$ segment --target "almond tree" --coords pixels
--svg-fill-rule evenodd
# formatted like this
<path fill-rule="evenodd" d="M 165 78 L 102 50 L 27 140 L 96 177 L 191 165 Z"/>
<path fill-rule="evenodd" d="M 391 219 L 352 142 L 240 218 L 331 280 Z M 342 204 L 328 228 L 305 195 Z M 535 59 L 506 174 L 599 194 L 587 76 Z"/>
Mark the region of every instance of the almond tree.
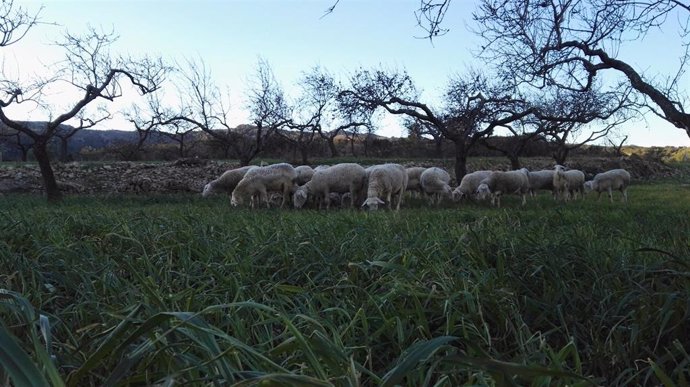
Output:
<path fill-rule="evenodd" d="M 335 138 L 344 131 L 368 124 L 368 116 L 356 110 L 347 110 L 339 98 L 341 86 L 336 80 L 334 76 L 321 66 L 316 66 L 308 71 L 303 73 L 299 81 L 300 93 L 295 106 L 292 119 L 288 126 L 297 136 L 286 135 L 285 138 L 299 149 L 302 157 L 302 163 L 306 164 L 308 156 L 307 152 L 316 134 L 327 142 L 332 157 L 337 157 L 339 153 L 335 143 Z"/>
<path fill-rule="evenodd" d="M 85 108 L 96 101 L 112 101 L 122 96 L 126 83 L 132 85 L 141 94 L 148 94 L 158 89 L 168 69 L 159 58 L 145 58 L 137 60 L 123 57 L 113 57 L 108 50 L 117 38 L 112 32 L 100 32 L 91 27 L 86 34 L 81 36 L 66 32 L 63 41 L 57 44 L 65 50 L 65 57 L 55 74 L 47 79 L 36 79 L 29 82 L 4 78 L 0 79 L 0 121 L 8 127 L 29 137 L 33 140 L 32 150 L 40 168 L 48 202 L 60 201 L 62 195 L 52 168 L 48 144 L 55 136 L 61 125 L 86 112 Z M 67 104 L 63 112 L 55 112 L 48 101 L 48 91 L 52 86 L 70 89 L 80 95 Z M 49 118 L 39 125 L 31 125 L 12 114 L 12 107 L 27 104 L 44 111 Z M 6 18 L 17 17 L 21 22 L 23 9 L 14 14 L 5 12 L 0 6 L 0 27 L 6 29 L 9 22 Z M 17 37 L 10 32 L 0 30 L 0 35 L 4 33 L 3 42 L 15 42 L 23 36 Z M 95 122 L 103 117 L 89 118 Z M 2 2 L 4 8 L 8 2 Z"/>
<path fill-rule="evenodd" d="M 228 155 L 238 158 L 242 165 L 248 165 L 264 148 L 268 139 L 279 129 L 285 127 L 290 121 L 290 108 L 285 98 L 282 88 L 277 81 L 268 62 L 260 58 L 257 64 L 256 73 L 250 80 L 247 91 L 247 106 L 250 112 L 252 124 L 233 127 L 229 124 L 230 117 L 229 92 L 222 92 L 214 81 L 210 70 L 202 60 L 188 60 L 176 73 L 177 94 L 181 97 L 178 106 L 150 109 L 157 130 L 163 127 L 184 124 L 184 127 L 191 130 L 198 129 L 209 135 L 214 142 L 221 145 Z M 161 104 L 153 102 L 154 106 Z"/>
<path fill-rule="evenodd" d="M 637 109 L 648 110 L 690 135 L 690 106 L 685 73 L 690 55 L 690 4 L 685 1 L 669 0 L 483 0 L 474 18 L 477 23 L 477 33 L 483 38 L 482 57 L 508 73 L 515 74 L 524 82 L 539 87 L 554 85 L 567 90 L 588 91 L 594 86 L 596 77 L 604 73 L 616 75 L 623 85 L 612 83 L 610 91 L 626 90 L 628 85 L 636 91 Z M 652 69 L 645 71 L 619 58 L 619 49 L 632 41 L 643 41 L 651 29 L 660 29 L 668 35 L 669 47 L 680 48 L 680 57 L 671 59 L 678 62 L 676 74 L 662 75 Z"/>
<path fill-rule="evenodd" d="M 453 142 L 455 158 L 455 175 L 458 180 L 466 174 L 469 151 L 481 138 L 491 135 L 497 126 L 503 125 L 533 113 L 532 109 L 524 102 L 513 98 L 510 90 L 491 84 L 484 76 L 471 72 L 465 76 L 450 77 L 443 100 L 445 105 L 439 108 L 419 101 L 418 93 L 411 78 L 404 72 L 380 70 L 367 70 L 361 69 L 351 77 L 350 88 L 341 93 L 343 97 L 349 100 L 351 105 L 360 106 L 371 110 L 382 108 L 391 114 L 406 115 L 418 120 L 426 125 L 430 125 L 444 137 Z"/>

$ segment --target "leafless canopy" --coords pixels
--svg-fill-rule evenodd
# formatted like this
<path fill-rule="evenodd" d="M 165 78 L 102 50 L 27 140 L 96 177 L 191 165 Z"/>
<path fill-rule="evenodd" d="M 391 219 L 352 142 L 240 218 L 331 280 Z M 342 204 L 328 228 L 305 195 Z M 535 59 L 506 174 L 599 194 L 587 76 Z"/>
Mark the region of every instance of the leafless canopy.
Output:
<path fill-rule="evenodd" d="M 690 5 L 676 0 L 482 0 L 479 10 L 473 15 L 477 25 L 477 33 L 483 38 L 482 57 L 497 65 L 505 74 L 514 74 L 520 81 L 539 87 L 557 86 L 566 90 L 585 91 L 591 89 L 597 76 L 601 71 L 612 70 L 622 75 L 644 101 L 640 103 L 675 126 L 684 130 L 690 135 L 690 115 L 686 111 L 688 104 L 686 91 L 680 85 L 689 58 L 690 32 Z M 654 74 L 646 75 L 617 57 L 620 47 L 635 40 L 641 40 L 653 29 L 668 27 L 677 22 L 677 27 L 674 31 L 682 48 L 677 72 L 662 79 Z"/>
<path fill-rule="evenodd" d="M 15 5 L 13 0 L 4 0 L 0 2 L 0 47 L 11 45 L 21 40 L 29 31 L 32 27 L 39 23 L 38 17 L 41 12 L 32 13 L 24 8 Z"/>

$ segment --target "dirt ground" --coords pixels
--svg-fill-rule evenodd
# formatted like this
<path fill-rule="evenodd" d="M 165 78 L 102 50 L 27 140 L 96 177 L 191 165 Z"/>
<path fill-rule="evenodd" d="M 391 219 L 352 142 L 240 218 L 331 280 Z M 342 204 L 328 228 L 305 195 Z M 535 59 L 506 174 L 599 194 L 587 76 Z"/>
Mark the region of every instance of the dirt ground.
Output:
<path fill-rule="evenodd" d="M 222 174 L 225 170 L 238 167 L 238 163 L 197 159 L 182 159 L 174 162 L 144 163 L 137 162 L 67 163 L 55 163 L 53 167 L 58 183 L 65 193 L 72 194 L 162 193 L 199 193 L 204 185 Z M 676 169 L 661 162 L 646 160 L 635 156 L 618 158 L 591 158 L 573 159 L 569 161 L 568 167 L 581 170 L 590 178 L 596 173 L 615 168 L 623 168 L 629 171 L 634 179 L 645 180 L 672 177 L 678 173 Z M 0 193 L 20 192 L 33 193 L 42 193 L 42 179 L 37 165 L 0 164 Z M 468 163 L 468 171 L 488 169 L 505 170 L 510 168 L 507 160 L 493 159 L 470 159 Z M 549 169 L 555 164 L 549 158 L 536 159 L 525 158 L 522 165 L 530 170 Z M 404 163 L 405 166 L 441 166 L 452 172 L 452 160 L 421 160 Z"/>

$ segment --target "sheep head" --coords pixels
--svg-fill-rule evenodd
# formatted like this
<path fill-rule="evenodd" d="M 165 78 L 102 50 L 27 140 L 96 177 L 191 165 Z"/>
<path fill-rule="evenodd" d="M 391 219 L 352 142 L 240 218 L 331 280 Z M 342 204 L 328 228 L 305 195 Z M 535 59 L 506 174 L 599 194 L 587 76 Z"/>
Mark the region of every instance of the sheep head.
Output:
<path fill-rule="evenodd" d="M 382 205 L 386 203 L 378 197 L 369 197 L 362 205 L 362 207 L 368 207 L 369 210 L 377 210 L 380 203 Z"/>
<path fill-rule="evenodd" d="M 483 183 L 478 186 L 476 193 L 477 198 L 480 200 L 484 200 L 488 197 L 487 196 L 491 194 L 491 191 L 487 183 Z"/>
<path fill-rule="evenodd" d="M 308 196 L 306 189 L 302 187 L 299 187 L 295 192 L 293 196 L 293 204 L 295 208 L 299 208 L 303 207 L 307 200 Z"/>
<path fill-rule="evenodd" d="M 207 183 L 204 187 L 201 194 L 203 198 L 204 197 L 208 197 L 211 193 L 212 189 L 212 185 L 211 183 Z"/>

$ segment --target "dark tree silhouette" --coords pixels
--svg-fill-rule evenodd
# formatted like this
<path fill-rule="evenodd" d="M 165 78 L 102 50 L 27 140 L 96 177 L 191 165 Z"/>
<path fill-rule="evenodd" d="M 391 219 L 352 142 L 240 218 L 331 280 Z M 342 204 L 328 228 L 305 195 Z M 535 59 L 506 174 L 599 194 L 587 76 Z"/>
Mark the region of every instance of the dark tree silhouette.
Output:
<path fill-rule="evenodd" d="M 361 106 L 372 110 L 380 107 L 392 114 L 409 116 L 431 126 L 454 144 L 455 172 L 456 179 L 461 179 L 467 172 L 467 159 L 470 149 L 483 137 L 491 135 L 496 126 L 503 125 L 531 114 L 532 110 L 525 102 L 512 98 L 511 91 L 501 86 L 492 85 L 484 76 L 470 72 L 466 77 L 456 76 L 449 80 L 443 100 L 445 104 L 442 109 L 434 108 L 419 101 L 417 91 L 410 77 L 404 72 L 380 70 L 367 70 L 361 69 L 352 76 L 350 88 L 342 93 L 343 97 L 349 98 L 351 105 Z"/>
<path fill-rule="evenodd" d="M 690 135 L 690 118 L 685 73 L 690 55 L 690 4 L 677 0 L 547 0 L 540 1 L 521 0 L 483 0 L 474 17 L 478 34 L 484 39 L 481 56 L 507 73 L 515 74 L 522 81 L 538 87 L 557 86 L 566 90 L 587 91 L 593 87 L 597 75 L 604 72 L 612 72 L 620 76 L 620 82 L 635 89 L 637 98 L 636 108 L 652 112 Z M 670 44 L 676 44 L 682 51 L 676 74 L 663 75 L 644 72 L 618 57 L 619 48 L 631 41 L 644 39 L 649 30 L 666 28 Z M 615 83 L 610 90 L 628 89 Z M 668 31 L 676 21 L 679 25 L 675 31 Z"/>
<path fill-rule="evenodd" d="M 99 32 L 91 27 L 83 37 L 65 32 L 64 41 L 57 44 L 64 49 L 66 57 L 60 64 L 62 69 L 52 78 L 21 85 L 18 80 L 0 79 L 2 93 L 0 97 L 0 121 L 7 126 L 33 139 L 33 153 L 39 165 L 48 201 L 52 202 L 60 200 L 62 196 L 53 172 L 48 143 L 54 138 L 61 125 L 86 113 L 84 109 L 96 100 L 111 101 L 122 96 L 124 85 L 128 81 L 141 95 L 157 91 L 168 70 L 160 58 L 146 58 L 138 60 L 123 57 L 115 58 L 109 53 L 109 47 L 118 38 L 111 32 Z M 71 87 L 82 95 L 68 104 L 63 112 L 56 114 L 46 101 L 48 87 L 56 82 Z M 21 104 L 31 104 L 48 111 L 50 119 L 38 125 L 30 125 L 25 122 L 10 116 L 8 107 Z"/>

